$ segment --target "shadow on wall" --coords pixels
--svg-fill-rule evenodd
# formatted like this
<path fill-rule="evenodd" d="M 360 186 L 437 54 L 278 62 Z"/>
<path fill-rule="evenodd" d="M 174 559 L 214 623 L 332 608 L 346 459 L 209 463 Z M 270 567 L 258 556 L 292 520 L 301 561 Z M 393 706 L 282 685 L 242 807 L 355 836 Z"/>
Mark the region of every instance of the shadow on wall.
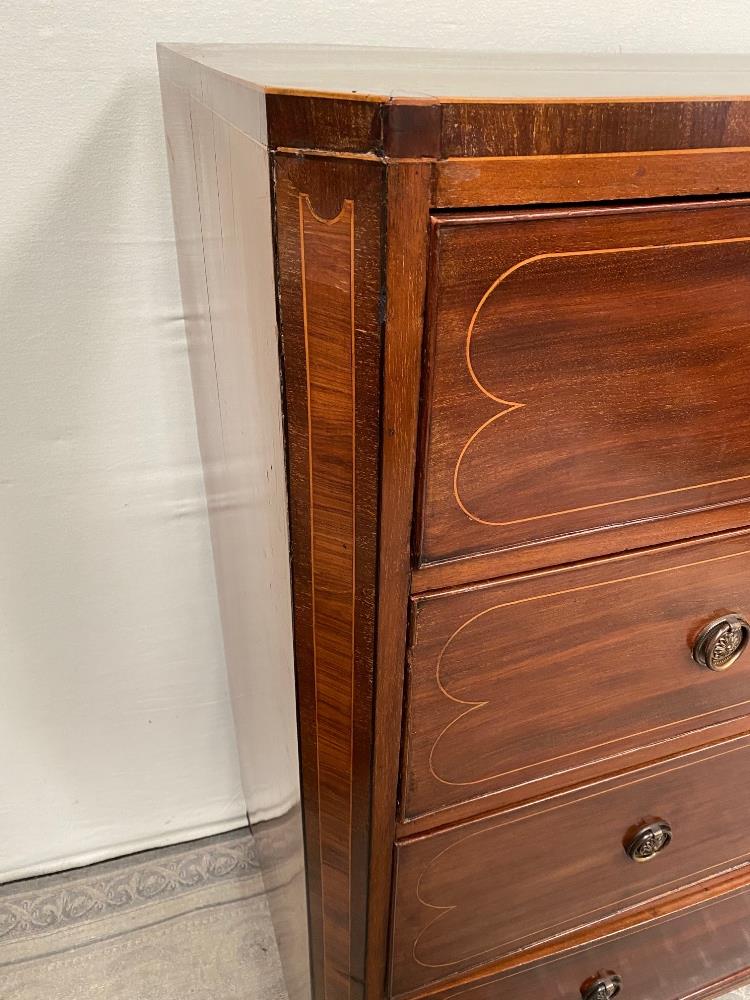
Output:
<path fill-rule="evenodd" d="M 197 453 L 183 322 L 179 303 L 156 73 L 149 78 L 126 79 L 83 135 L 74 157 L 54 172 L 61 180 L 42 200 L 31 223 L 13 242 L 0 284 L 3 307 L 0 448 L 4 458 L 0 481 L 0 609 L 0 645 L 9 677 L 5 712 L 25 750 L 23 769 L 12 788 L 0 787 L 0 828 L 20 808 L 16 788 L 45 772 L 46 784 L 35 789 L 46 798 L 49 844 L 77 833 L 55 825 L 72 826 L 80 804 L 82 852 L 118 835 L 102 829 L 102 819 L 87 833 L 84 820 L 92 805 L 115 822 L 127 804 L 117 792 L 118 773 L 141 771 L 144 831 L 148 812 L 163 791 L 158 770 L 142 766 L 159 754 L 159 719 L 171 733 L 173 758 L 185 750 L 173 731 L 190 684 L 227 732 L 224 768 L 232 776 L 231 737 L 200 466 Z M 184 739 L 194 741 L 190 755 L 220 753 L 184 713 Z M 245 813 L 236 780 L 237 816 Z M 7 870 L 5 845 L 0 851 L 0 873 Z M 161 157 L 161 174 L 154 169 L 155 154 Z"/>

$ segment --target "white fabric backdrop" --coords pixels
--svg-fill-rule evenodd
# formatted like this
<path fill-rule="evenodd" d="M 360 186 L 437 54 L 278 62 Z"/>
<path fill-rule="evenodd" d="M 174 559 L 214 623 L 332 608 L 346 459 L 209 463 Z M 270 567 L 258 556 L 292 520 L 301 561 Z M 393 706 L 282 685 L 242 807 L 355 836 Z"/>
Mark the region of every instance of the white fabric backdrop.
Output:
<path fill-rule="evenodd" d="M 240 823 L 245 812 L 235 757 L 177 282 L 153 42 L 157 41 L 305 41 L 550 50 L 733 51 L 750 49 L 750 24 L 743 0 L 700 2 L 637 0 L 486 0 L 463 6 L 452 0 L 341 0 L 202 0 L 194 3 L 161 0 L 0 0 L 0 45 L 2 128 L 0 456 L 0 880 L 219 830 Z"/>

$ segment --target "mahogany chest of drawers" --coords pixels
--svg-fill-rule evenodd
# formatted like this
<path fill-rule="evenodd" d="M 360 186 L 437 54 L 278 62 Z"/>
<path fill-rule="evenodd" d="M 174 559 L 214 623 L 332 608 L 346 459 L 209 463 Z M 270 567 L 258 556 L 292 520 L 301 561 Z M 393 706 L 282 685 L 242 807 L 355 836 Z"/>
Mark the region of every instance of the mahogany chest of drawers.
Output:
<path fill-rule="evenodd" d="M 733 59 L 596 59 L 248 46 L 161 46 L 159 55 L 182 287 L 224 634 L 243 774 L 292 1000 L 553 1000 L 673 1000 L 721 995 L 750 974 L 750 652 L 750 348 L 750 98 L 750 73 Z"/>

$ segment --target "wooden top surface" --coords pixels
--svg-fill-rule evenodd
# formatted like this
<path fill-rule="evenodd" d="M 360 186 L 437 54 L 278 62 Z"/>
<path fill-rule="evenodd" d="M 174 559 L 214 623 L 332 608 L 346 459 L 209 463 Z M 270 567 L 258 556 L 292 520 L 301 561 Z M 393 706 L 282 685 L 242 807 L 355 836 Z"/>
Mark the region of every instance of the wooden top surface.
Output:
<path fill-rule="evenodd" d="M 164 47 L 213 70 L 265 92 L 322 94 L 385 101 L 402 98 L 460 101 L 574 100 L 695 97 L 734 97 L 750 95 L 750 57 L 743 55 L 536 54 L 332 46 L 216 44 L 212 45 L 168 45 Z"/>

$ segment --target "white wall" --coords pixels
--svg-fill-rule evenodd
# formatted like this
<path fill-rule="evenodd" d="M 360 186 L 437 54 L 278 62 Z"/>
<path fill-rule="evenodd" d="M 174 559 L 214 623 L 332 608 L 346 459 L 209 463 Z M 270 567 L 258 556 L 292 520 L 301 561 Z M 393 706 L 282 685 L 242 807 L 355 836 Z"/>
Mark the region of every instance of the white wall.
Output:
<path fill-rule="evenodd" d="M 0 457 L 0 879 L 45 870 L 235 825 L 244 815 L 230 717 L 176 273 L 153 42 L 166 41 L 306 41 L 551 50 L 750 51 L 750 33 L 744 0 L 606 2 L 602 0 L 487 0 L 468 6 L 445 0 L 359 2 L 219 0 L 183 3 L 172 0 L 0 0 L 3 140 L 0 227 Z"/>

